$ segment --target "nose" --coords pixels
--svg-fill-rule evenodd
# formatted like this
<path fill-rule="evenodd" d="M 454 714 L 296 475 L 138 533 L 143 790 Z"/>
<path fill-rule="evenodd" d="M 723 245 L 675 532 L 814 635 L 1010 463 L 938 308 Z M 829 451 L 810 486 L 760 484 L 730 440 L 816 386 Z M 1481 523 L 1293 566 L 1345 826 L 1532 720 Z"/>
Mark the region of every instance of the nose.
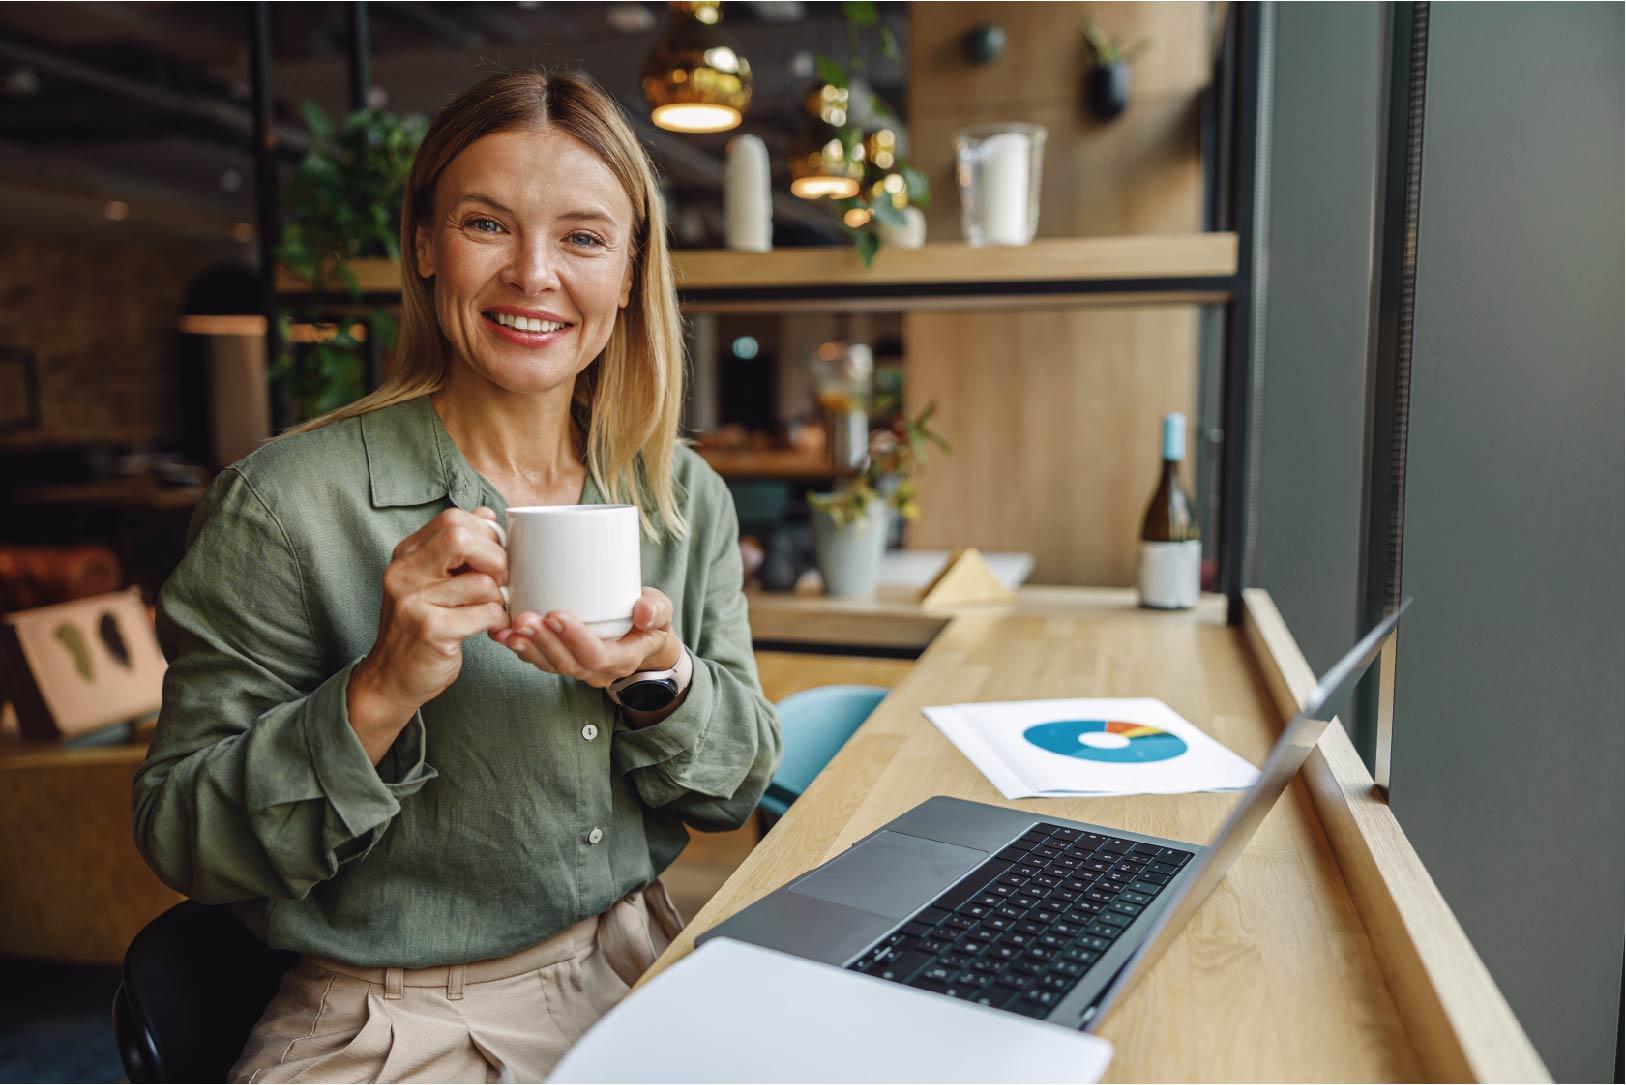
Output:
<path fill-rule="evenodd" d="M 559 285 L 557 269 L 545 235 L 526 234 L 512 250 L 514 257 L 505 273 L 504 280 L 528 297 L 541 295 L 550 289 L 557 289 Z"/>

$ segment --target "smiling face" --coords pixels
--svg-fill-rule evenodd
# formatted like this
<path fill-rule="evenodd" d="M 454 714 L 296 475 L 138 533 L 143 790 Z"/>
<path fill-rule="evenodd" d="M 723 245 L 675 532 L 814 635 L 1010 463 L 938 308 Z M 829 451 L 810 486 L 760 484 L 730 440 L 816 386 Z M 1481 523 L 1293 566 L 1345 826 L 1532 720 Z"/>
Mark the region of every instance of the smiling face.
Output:
<path fill-rule="evenodd" d="M 492 133 L 475 141 L 449 164 L 437 182 L 431 219 L 417 228 L 415 258 L 420 276 L 434 276 L 434 302 L 439 325 L 458 360 L 476 375 L 509 392 L 527 394 L 574 388 L 574 377 L 594 361 L 607 343 L 619 310 L 629 303 L 633 278 L 634 215 L 630 199 L 605 162 L 581 141 L 553 128 Z"/>

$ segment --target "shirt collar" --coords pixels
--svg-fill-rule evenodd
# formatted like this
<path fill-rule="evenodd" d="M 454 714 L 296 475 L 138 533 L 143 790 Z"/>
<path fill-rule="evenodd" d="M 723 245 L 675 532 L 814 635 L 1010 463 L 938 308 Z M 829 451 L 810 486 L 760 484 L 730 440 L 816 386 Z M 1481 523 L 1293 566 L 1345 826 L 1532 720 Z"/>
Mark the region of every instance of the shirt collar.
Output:
<path fill-rule="evenodd" d="M 420 396 L 362 415 L 360 421 L 367 458 L 372 502 L 375 507 L 424 505 L 447 497 L 464 510 L 478 507 L 481 485 L 477 473 L 468 465 L 446 431 L 427 396 Z"/>
<path fill-rule="evenodd" d="M 426 394 L 360 416 L 360 423 L 367 456 L 372 505 L 379 507 L 422 505 L 448 498 L 459 507 L 470 511 L 482 505 L 483 480 L 462 455 Z M 589 471 L 579 501 L 585 505 L 602 502 Z"/>

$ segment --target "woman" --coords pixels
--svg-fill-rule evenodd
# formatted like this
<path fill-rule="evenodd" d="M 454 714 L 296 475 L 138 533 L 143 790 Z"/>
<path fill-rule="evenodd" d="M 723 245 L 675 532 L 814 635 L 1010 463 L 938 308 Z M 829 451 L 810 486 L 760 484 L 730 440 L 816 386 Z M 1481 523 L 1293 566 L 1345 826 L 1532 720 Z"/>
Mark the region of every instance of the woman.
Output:
<path fill-rule="evenodd" d="M 732 504 L 723 482 L 676 438 L 684 364 L 664 213 L 650 162 L 612 100 L 584 76 L 517 71 L 486 78 L 436 115 L 408 178 L 402 219 L 403 317 L 396 373 L 379 391 L 270 444 L 223 472 L 194 517 L 186 558 L 161 593 L 158 629 L 170 662 L 158 732 L 134 783 L 137 845 L 166 883 L 200 902 L 231 902 L 274 946 L 302 952 L 233 1069 L 232 1080 L 542 1080 L 561 1053 L 626 991 L 682 925 L 657 877 L 697 830 L 737 828 L 749 816 L 779 761 L 779 724 L 755 677 Z M 506 614 L 500 600 L 506 557 L 481 522 L 517 504 L 631 503 L 640 507 L 645 588 L 627 636 L 603 642 L 567 612 Z M 666 704 L 621 708 L 613 683 L 644 671 L 668 676 Z"/>

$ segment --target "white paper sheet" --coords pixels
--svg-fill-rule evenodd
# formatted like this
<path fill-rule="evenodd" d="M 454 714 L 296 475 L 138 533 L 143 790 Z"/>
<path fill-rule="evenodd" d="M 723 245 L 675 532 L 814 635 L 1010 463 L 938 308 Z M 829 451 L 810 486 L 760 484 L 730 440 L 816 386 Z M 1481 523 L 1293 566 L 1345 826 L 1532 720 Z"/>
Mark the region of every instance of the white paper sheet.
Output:
<path fill-rule="evenodd" d="M 614 1008 L 569 1051 L 549 1078 L 549 1082 L 833 1082 L 1098 1082 L 1110 1061 L 1112 1045 L 1098 1037 L 720 937 L 710 941 Z"/>
<path fill-rule="evenodd" d="M 923 712 L 1008 799 L 1076 795 L 1165 794 L 1246 789 L 1259 778 L 1256 769 L 1155 698 L 1115 698 L 973 703 L 927 707 Z"/>

